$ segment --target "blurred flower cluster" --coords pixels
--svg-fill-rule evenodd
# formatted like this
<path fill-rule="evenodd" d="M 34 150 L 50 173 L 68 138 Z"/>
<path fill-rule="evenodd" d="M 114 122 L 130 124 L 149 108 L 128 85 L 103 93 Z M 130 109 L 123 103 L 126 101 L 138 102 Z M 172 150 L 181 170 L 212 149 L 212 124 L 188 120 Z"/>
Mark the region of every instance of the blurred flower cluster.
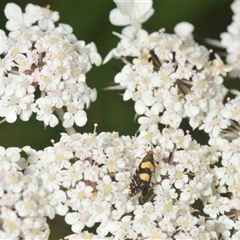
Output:
<path fill-rule="evenodd" d="M 103 62 L 106 63 L 113 58 L 121 60 L 124 65 L 121 71 L 117 73 L 114 80 L 116 85 L 106 89 L 123 91 L 123 101 L 132 100 L 139 125 L 138 133 L 134 136 L 122 136 L 116 132 L 87 133 L 61 134 L 60 140 L 47 148 L 38 151 L 28 146 L 21 148 L 0 148 L 0 199 L 0 239 L 48 239 L 50 233 L 47 218 L 53 219 L 57 215 L 64 216 L 65 224 L 71 226 L 72 233 L 67 234 L 66 239 L 240 239 L 240 106 L 240 93 L 236 90 L 229 91 L 224 85 L 227 76 L 239 76 L 239 64 L 233 59 L 237 58 L 240 44 L 239 21 L 240 4 L 237 0 L 231 4 L 234 15 L 233 22 L 226 33 L 221 34 L 222 44 L 226 49 L 226 64 L 218 54 L 195 42 L 193 33 L 194 27 L 189 23 L 184 22 L 176 25 L 174 34 L 167 34 L 164 29 L 149 34 L 146 30 L 142 29 L 142 23 L 148 20 L 154 12 L 152 1 L 140 1 L 135 0 L 124 2 L 115 0 L 117 7 L 110 12 L 110 21 L 113 25 L 125 26 L 121 33 L 113 33 L 120 39 L 116 47 L 111 50 Z M 59 119 L 53 114 L 55 110 L 62 118 L 64 127 L 71 128 L 74 123 L 80 127 L 87 122 L 84 106 L 89 107 L 90 102 L 96 100 L 96 91 L 86 86 L 85 75 L 93 64 L 100 65 L 101 59 L 94 44 L 85 45 L 84 41 L 77 41 L 70 26 L 62 24 L 55 28 L 54 22 L 58 20 L 58 13 L 31 4 L 27 5 L 25 13 L 15 4 L 7 4 L 5 11 L 8 21 L 6 26 L 10 32 L 8 38 L 2 31 L 0 70 L 2 75 L 0 91 L 0 114 L 7 122 L 14 122 L 19 114 L 21 119 L 27 121 L 34 111 L 38 120 L 43 120 L 46 125 L 55 126 Z M 129 197 L 129 185 L 137 172 L 144 173 L 144 177 L 139 174 L 139 179 L 150 184 L 146 198 L 142 198 L 141 190 L 134 197 Z M 153 149 L 154 167 L 152 177 L 146 176 L 146 169 L 150 169 L 148 161 L 142 168 L 141 162 L 146 153 Z M 208 144 L 203 144 L 192 133 L 195 129 L 203 133 L 208 137 Z M 189 129 L 184 129 L 182 125 L 184 121 L 188 122 Z M 35 90 L 40 91 L 40 98 L 35 96 Z M 134 182 L 140 189 L 142 182 Z"/>

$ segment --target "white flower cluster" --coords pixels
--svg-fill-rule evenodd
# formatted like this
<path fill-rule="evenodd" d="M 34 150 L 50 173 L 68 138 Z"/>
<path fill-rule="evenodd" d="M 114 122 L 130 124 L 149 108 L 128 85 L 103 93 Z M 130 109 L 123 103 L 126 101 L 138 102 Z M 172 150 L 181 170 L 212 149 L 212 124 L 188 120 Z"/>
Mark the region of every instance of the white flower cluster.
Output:
<path fill-rule="evenodd" d="M 239 91 L 235 90 L 232 92 L 235 93 L 237 97 L 230 99 L 229 97 L 228 100 L 225 104 L 223 102 L 219 102 L 215 105 L 215 109 L 212 109 L 207 115 L 205 119 L 203 119 L 203 124 L 199 127 L 200 131 L 202 129 L 208 134 L 210 138 L 210 142 L 216 142 L 217 140 L 221 141 L 224 139 L 231 141 L 239 137 L 240 125 L 240 95 Z"/>
<path fill-rule="evenodd" d="M 236 175 L 238 170 L 221 171 L 211 167 L 220 160 L 218 154 L 213 154 L 213 148 L 208 146 L 200 145 L 188 135 L 184 135 L 182 130 L 173 131 L 166 127 L 161 134 L 154 134 L 144 131 L 137 137 L 120 136 L 116 133 L 84 134 L 77 134 L 70 136 L 63 133 L 59 142 L 41 151 L 37 151 L 25 146 L 22 151 L 28 155 L 26 159 L 20 156 L 20 148 L 1 149 L 0 165 L 4 167 L 1 172 L 2 195 L 0 203 L 1 209 L 2 228 L 0 233 L 2 238 L 15 238 L 20 237 L 26 239 L 47 238 L 49 231 L 45 220 L 46 216 L 53 218 L 55 213 L 65 215 L 65 220 L 71 227 L 74 234 L 65 237 L 69 239 L 82 239 L 88 236 L 92 239 L 143 239 L 170 239 L 174 238 L 197 239 L 201 236 L 209 239 L 230 234 L 230 231 L 235 231 L 235 235 L 239 236 L 238 221 L 233 221 L 224 214 L 230 211 L 234 211 L 236 202 L 239 198 L 239 194 L 235 187 L 231 184 L 234 180 L 233 171 Z M 139 195 L 129 198 L 128 187 L 134 171 L 143 157 L 154 143 L 154 149 L 155 171 L 151 180 L 151 188 L 144 202 L 139 201 Z M 237 197 L 233 200 L 220 194 L 227 192 L 226 185 L 233 187 L 232 193 Z M 203 212 L 195 212 L 194 205 L 201 201 L 203 205 Z M 29 228 L 37 227 L 36 231 L 30 231 Z M 94 228 L 95 233 L 89 232 L 89 228 Z"/>
<path fill-rule="evenodd" d="M 13 3 L 8 3 L 4 10 L 6 16 L 8 20 L 6 26 L 9 31 L 9 37 L 1 29 L 0 34 L 0 74 L 1 78 L 0 85 L 0 116 L 10 123 L 15 122 L 18 116 L 24 121 L 28 121 L 33 112 L 35 112 L 37 120 L 45 122 L 43 123 L 52 127 L 57 125 L 59 121 L 54 112 L 60 109 L 66 111 L 62 114 L 63 126 L 66 128 L 72 127 L 74 123 L 79 126 L 85 125 L 87 118 L 84 107 L 89 107 L 91 102 L 95 101 L 97 96 L 96 89 L 89 88 L 86 84 L 86 73 L 91 69 L 92 64 L 101 65 L 101 60 L 94 43 L 87 44 L 83 41 L 78 41 L 72 32 L 72 28 L 68 25 L 64 24 L 60 24 L 56 27 L 54 23 L 59 20 L 59 13 L 51 11 L 48 7 L 44 8 L 31 4 L 27 5 L 24 14 L 19 6 Z"/>
<path fill-rule="evenodd" d="M 37 151 L 28 146 L 21 148 L 0 148 L 0 239 L 49 239 L 50 230 L 46 218 L 53 219 L 56 214 L 62 215 L 73 232 L 64 239 L 240 239 L 240 93 L 232 90 L 237 96 L 224 102 L 227 91 L 223 84 L 224 78 L 233 66 L 225 65 L 217 54 L 210 61 L 210 52 L 204 47 L 196 44 L 192 36 L 193 26 L 187 23 L 178 24 L 175 28 L 176 34 L 168 34 L 163 30 L 149 34 L 141 28 L 141 23 L 145 21 L 153 14 L 152 1 L 133 0 L 127 2 L 115 1 L 118 8 L 110 12 L 110 22 L 119 26 L 128 24 L 119 35 L 121 41 L 106 57 L 105 62 L 113 57 L 122 59 L 125 64 L 121 72 L 116 75 L 115 82 L 124 89 L 123 100 L 132 99 L 135 103 L 135 110 L 139 117 L 140 126 L 138 135 L 131 137 L 108 132 L 76 134 L 70 135 L 63 133 L 60 141 L 42 150 Z M 85 75 L 90 69 L 93 63 L 100 65 L 101 61 L 94 44 L 87 45 L 82 41 L 77 41 L 68 25 L 61 24 L 56 28 L 54 22 L 58 20 L 58 13 L 31 4 L 27 5 L 25 13 L 15 4 L 11 3 L 5 7 L 5 14 L 8 19 L 7 28 L 10 32 L 8 37 L 0 31 L 0 71 L 2 78 L 0 89 L 0 116 L 5 118 L 7 122 L 14 122 L 19 114 L 21 120 L 28 120 L 33 112 L 37 112 L 37 119 L 43 120 L 46 125 L 55 126 L 59 121 L 52 111 L 67 110 L 63 115 L 63 125 L 67 128 L 75 123 L 80 126 L 84 125 L 87 119 L 83 108 L 96 99 L 96 91 L 88 88 L 85 82 Z M 181 128 L 181 121 L 186 118 L 193 129 L 198 128 L 209 135 L 209 145 L 199 144 L 190 134 L 190 130 L 185 133 Z M 137 189 L 142 189 L 149 183 L 147 195 L 142 199 L 142 191 L 130 198 L 129 186 L 137 185 Z M 142 164 L 142 160 L 151 149 L 153 153 L 153 161 Z M 235 1 L 232 5 L 236 16 L 240 5 Z M 159 124 L 167 125 L 160 131 Z M 221 36 L 229 36 L 227 32 Z"/>
<path fill-rule="evenodd" d="M 231 8 L 234 14 L 232 20 L 233 18 L 233 22 L 227 27 L 227 32 L 225 32 L 220 35 L 221 39 L 221 42 L 222 46 L 226 48 L 227 54 L 226 61 L 233 67 L 233 71 L 230 73 L 232 77 L 240 77 L 240 60 L 239 56 L 240 52 L 240 34 L 239 30 L 240 26 L 240 2 L 236 0 L 231 4 Z"/>
<path fill-rule="evenodd" d="M 68 209 L 62 205 L 61 201 L 64 197 L 64 192 L 60 190 L 56 191 L 53 193 L 42 188 L 43 183 L 40 178 L 24 173 L 23 171 L 27 166 L 29 164 L 33 163 L 38 159 L 32 154 L 26 159 L 22 156 L 24 153 L 21 149 L 12 147 L 6 149 L 0 147 L 0 205 L 0 217 L 1 221 L 0 234 L 0 239 L 48 239 L 50 232 L 49 227 L 46 221 L 47 217 L 54 219 L 55 213 L 64 214 Z M 29 147 L 25 147 L 26 152 L 33 152 Z"/>
<path fill-rule="evenodd" d="M 167 125 L 176 128 L 181 124 L 183 118 L 187 118 L 191 127 L 194 129 L 200 126 L 209 113 L 215 110 L 219 103 L 222 103 L 227 91 L 223 84 L 223 77 L 230 68 L 224 65 L 220 58 L 216 55 L 215 59 L 211 61 L 209 59 L 210 52 L 203 46 L 197 45 L 191 38 L 181 37 L 177 35 L 160 32 L 156 32 L 149 34 L 143 29 L 138 30 L 131 27 L 126 27 L 119 36 L 121 39 L 116 48 L 112 50 L 106 58 L 105 62 L 112 57 L 121 58 L 133 57 L 132 62 L 127 62 L 120 73 L 115 76 L 115 83 L 120 85 L 124 90 L 123 98 L 125 101 L 132 99 L 135 103 L 135 111 L 139 116 L 138 121 L 140 125 L 140 130 L 148 130 L 152 132 L 157 131 L 159 123 Z"/>

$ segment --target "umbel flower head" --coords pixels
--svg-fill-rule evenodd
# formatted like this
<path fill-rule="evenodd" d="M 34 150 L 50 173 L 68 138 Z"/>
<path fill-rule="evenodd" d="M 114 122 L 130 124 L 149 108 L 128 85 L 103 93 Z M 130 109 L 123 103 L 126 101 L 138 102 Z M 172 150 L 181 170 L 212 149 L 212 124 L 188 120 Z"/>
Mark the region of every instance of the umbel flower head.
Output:
<path fill-rule="evenodd" d="M 231 24 L 227 27 L 227 32 L 225 32 L 220 35 L 221 39 L 221 43 L 224 48 L 226 48 L 227 54 L 226 60 L 233 68 L 233 69 L 230 74 L 233 77 L 240 77 L 240 60 L 239 56 L 240 52 L 240 34 L 239 30 L 240 26 L 240 20 L 239 22 L 240 16 L 240 2 L 236 0 L 231 4 L 231 8 L 234 14 L 232 18 L 233 20 Z"/>
<path fill-rule="evenodd" d="M 136 26 L 139 26 L 139 24 L 144 22 L 148 20 L 152 15 L 154 13 L 154 9 L 152 7 L 152 1 L 139 0 L 125 1 L 120 1 L 114 0 L 114 1 L 117 6 L 118 7 L 112 10 L 111 11 L 109 17 L 110 22 L 114 25 L 121 26 L 132 24 Z"/>
<path fill-rule="evenodd" d="M 26 146 L 21 149 L 17 148 L 0 148 L 0 184 L 2 191 L 0 191 L 0 216 L 1 220 L 0 239 L 47 239 L 49 234 L 49 227 L 46 221 L 47 216 L 52 220 L 56 214 L 63 215 L 66 223 L 71 226 L 72 234 L 65 237 L 65 239 L 83 239 L 91 236 L 94 239 L 199 239 L 201 235 L 208 239 L 220 238 L 224 234 L 230 236 L 239 236 L 238 220 L 239 210 L 239 176 L 237 168 L 239 164 L 227 151 L 223 153 L 223 167 L 215 165 L 221 157 L 214 147 L 199 144 L 181 130 L 174 131 L 166 127 L 161 133 L 151 134 L 143 130 L 137 137 L 121 136 L 115 132 L 103 132 L 97 135 L 89 133 L 68 135 L 63 133 L 60 141 L 42 150 L 38 151 Z M 150 180 L 147 195 L 143 200 L 140 192 L 133 196 L 129 192 L 129 187 L 135 172 L 145 155 L 152 147 L 155 169 Z M 202 205 L 201 212 L 195 209 L 198 204 Z"/>
<path fill-rule="evenodd" d="M 114 87 L 114 89 L 124 89 L 123 98 L 126 101 L 132 99 L 135 103 L 135 112 L 139 116 L 140 130 L 145 130 L 156 131 L 159 123 L 176 128 L 179 126 L 184 118 L 189 119 L 190 126 L 194 129 L 200 126 L 207 115 L 216 109 L 219 103 L 222 103 L 227 91 L 223 84 L 223 78 L 231 68 L 225 65 L 218 55 L 210 56 L 211 52 L 203 46 L 199 45 L 193 40 L 192 33 L 193 28 L 190 24 L 186 23 L 179 24 L 175 29 L 177 34 L 171 34 L 165 33 L 165 29 L 149 34 L 144 30 L 131 23 L 130 26 L 124 28 L 121 34 L 115 33 L 120 39 L 117 47 L 111 50 L 103 62 L 105 63 L 112 58 L 122 59 L 125 64 L 120 73 L 116 75 L 114 81 L 120 88 Z M 142 1 L 137 4 L 141 5 Z"/>
<path fill-rule="evenodd" d="M 4 120 L 11 123 L 15 122 L 18 116 L 24 121 L 28 121 L 33 112 L 35 112 L 37 120 L 45 122 L 43 123 L 52 127 L 57 125 L 59 121 L 54 112 L 56 110 L 60 113 L 63 120 L 63 126 L 67 128 L 73 126 L 74 123 L 79 126 L 86 125 L 87 117 L 83 107 L 89 107 L 91 102 L 95 101 L 97 96 L 96 89 L 89 88 L 86 83 L 86 74 L 91 68 L 94 63 L 97 66 L 101 64 L 101 58 L 94 43 L 87 44 L 83 41 L 79 41 L 72 32 L 72 28 L 68 25 L 62 23 L 55 27 L 55 23 L 59 18 L 59 14 L 50 10 L 48 6 L 44 8 L 31 4 L 26 5 L 24 14 L 19 6 L 13 3 L 8 3 L 4 10 L 5 15 L 8 20 L 6 26 L 9 31 L 8 37 L 1 29 L 0 34 L 0 74 L 1 78 L 0 85 L 0 115 Z"/>

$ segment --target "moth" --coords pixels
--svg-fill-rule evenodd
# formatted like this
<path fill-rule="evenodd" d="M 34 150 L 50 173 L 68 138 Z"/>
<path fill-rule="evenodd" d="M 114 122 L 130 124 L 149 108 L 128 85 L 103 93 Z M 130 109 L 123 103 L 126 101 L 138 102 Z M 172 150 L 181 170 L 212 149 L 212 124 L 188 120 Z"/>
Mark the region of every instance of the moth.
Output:
<path fill-rule="evenodd" d="M 153 154 L 153 150 L 149 150 L 146 155 L 142 160 L 136 170 L 132 178 L 131 182 L 129 186 L 129 196 L 132 197 L 139 193 L 141 190 L 142 196 L 143 199 L 147 194 L 149 189 L 149 187 L 151 180 L 152 174 L 154 173 L 155 169 Z"/>

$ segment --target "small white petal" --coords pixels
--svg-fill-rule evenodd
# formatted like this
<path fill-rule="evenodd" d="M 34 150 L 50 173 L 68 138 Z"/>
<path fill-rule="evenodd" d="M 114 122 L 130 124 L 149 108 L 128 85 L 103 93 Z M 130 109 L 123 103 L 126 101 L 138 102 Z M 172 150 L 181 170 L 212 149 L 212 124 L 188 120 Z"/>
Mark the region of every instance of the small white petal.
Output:
<path fill-rule="evenodd" d="M 56 206 L 56 213 L 61 216 L 65 216 L 68 211 L 68 207 L 64 205 L 60 205 Z"/>
<path fill-rule="evenodd" d="M 114 50 L 116 49 L 112 49 L 106 56 L 104 59 L 102 64 L 104 65 L 105 64 L 114 57 Z"/>
<path fill-rule="evenodd" d="M 58 123 L 59 122 L 57 117 L 53 114 L 51 114 L 50 119 L 50 124 L 48 124 L 52 127 L 55 127 Z M 49 122 L 45 122 L 46 126 L 48 123 Z"/>
<path fill-rule="evenodd" d="M 119 26 L 124 26 L 130 24 L 130 18 L 127 16 L 123 14 L 116 8 L 116 9 L 111 10 L 109 17 L 109 19 L 112 25 Z"/>
<path fill-rule="evenodd" d="M 5 15 L 8 20 L 13 20 L 19 22 L 17 23 L 22 23 L 22 11 L 21 9 L 17 4 L 13 3 L 7 3 L 4 10 Z"/>
<path fill-rule="evenodd" d="M 72 127 L 74 123 L 74 118 L 72 114 L 68 112 L 67 111 L 64 115 L 63 127 L 66 128 Z"/>
<path fill-rule="evenodd" d="M 123 96 L 123 100 L 126 101 L 130 99 L 131 99 L 132 95 L 132 93 L 133 92 L 129 91 L 129 89 L 125 89 L 127 90 L 125 91 Z"/>
<path fill-rule="evenodd" d="M 81 215 L 77 212 L 72 212 L 74 213 L 67 213 L 65 217 L 65 222 L 70 225 L 74 224 L 75 223 L 79 220 L 80 216 Z"/>
<path fill-rule="evenodd" d="M 80 221 L 75 224 L 73 224 L 71 230 L 72 228 L 72 231 L 76 233 L 81 232 L 84 227 L 84 226 L 83 222 Z"/>
<path fill-rule="evenodd" d="M 195 106 L 192 106 L 190 110 L 193 116 L 196 116 L 199 112 L 199 107 Z"/>
<path fill-rule="evenodd" d="M 192 35 L 193 29 L 194 31 L 194 27 L 191 23 L 185 22 L 181 22 L 177 24 L 174 28 L 174 32 L 178 35 L 182 37 L 187 37 L 191 35 Z"/>
<path fill-rule="evenodd" d="M 223 150 L 222 157 L 225 159 L 229 159 L 231 157 L 232 153 L 233 152 L 229 150 L 225 150 L 224 152 Z"/>
<path fill-rule="evenodd" d="M 240 153 L 235 153 L 231 158 L 230 160 L 231 164 L 232 164 L 237 167 L 239 167 L 240 165 L 240 160 L 239 162 L 240 157 Z"/>
<path fill-rule="evenodd" d="M 19 30 L 19 29 L 20 26 L 18 22 L 14 21 L 8 21 L 6 24 L 6 29 L 8 29 L 10 31 L 14 31 Z M 14 34 L 13 37 L 15 36 Z"/>
<path fill-rule="evenodd" d="M 13 110 L 12 110 L 7 114 L 6 119 L 6 120 L 8 123 L 12 123 L 16 121 L 17 119 L 17 115 L 15 111 Z"/>
<path fill-rule="evenodd" d="M 93 64 L 97 65 L 95 66 L 100 66 L 102 62 L 102 59 L 100 55 L 96 52 L 93 52 L 89 54 L 92 65 Z"/>
<path fill-rule="evenodd" d="M 146 107 L 144 103 L 143 103 L 141 99 L 140 99 L 138 100 L 137 100 L 134 106 L 135 110 L 137 114 L 143 114 L 145 111 Z"/>
<path fill-rule="evenodd" d="M 84 126 L 86 124 L 87 120 L 87 116 L 85 111 L 81 110 L 79 110 L 75 115 L 74 117 L 76 125 L 80 127 Z"/>

